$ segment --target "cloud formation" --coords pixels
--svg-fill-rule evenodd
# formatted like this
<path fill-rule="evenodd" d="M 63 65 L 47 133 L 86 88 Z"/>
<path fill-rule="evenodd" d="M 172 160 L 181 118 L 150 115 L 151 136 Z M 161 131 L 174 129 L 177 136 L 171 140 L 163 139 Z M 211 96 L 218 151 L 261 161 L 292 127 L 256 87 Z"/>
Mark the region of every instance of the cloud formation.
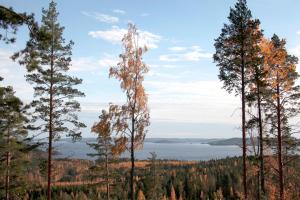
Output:
<path fill-rule="evenodd" d="M 161 119 L 167 119 L 168 121 L 179 122 L 208 123 L 216 123 L 237 124 L 237 120 L 239 119 L 239 98 L 229 94 L 224 90 L 222 88 L 222 83 L 218 81 L 145 81 L 145 88 L 149 95 L 149 100 L 151 111 L 151 117 L 156 120 Z"/>
<path fill-rule="evenodd" d="M 82 11 L 82 14 L 89 17 L 93 18 L 101 22 L 108 23 L 117 23 L 119 22 L 119 18 L 114 16 L 109 15 L 97 12 L 88 12 Z"/>
<path fill-rule="evenodd" d="M 126 14 L 126 11 L 119 9 L 114 9 L 113 11 L 114 13 L 123 15 Z"/>
<path fill-rule="evenodd" d="M 73 72 L 96 72 L 100 70 L 102 68 L 107 68 L 113 66 L 114 66 L 117 64 L 118 60 L 117 58 L 112 56 L 113 55 L 105 54 L 103 58 L 98 59 L 94 57 L 78 57 L 73 59 L 72 62 L 72 66 L 70 67 L 70 71 Z"/>
<path fill-rule="evenodd" d="M 186 49 L 186 47 L 176 46 L 172 47 L 167 48 L 171 51 L 176 51 L 174 52 L 181 51 L 185 51 Z"/>
<path fill-rule="evenodd" d="M 127 29 L 120 28 L 117 26 L 113 26 L 111 29 L 107 30 L 105 30 L 91 31 L 87 34 L 94 38 L 102 39 L 112 43 L 115 44 L 120 44 L 122 39 L 127 32 Z M 149 48 L 155 49 L 153 48 L 158 48 L 158 43 L 160 42 L 161 38 L 161 36 L 157 35 L 147 31 L 138 30 L 139 36 L 140 41 L 139 39 L 140 46 L 144 46 L 145 45 Z"/>
<path fill-rule="evenodd" d="M 204 52 L 206 51 L 202 50 L 199 46 L 193 46 L 187 49 L 184 49 L 184 47 L 174 47 L 168 48 L 172 51 L 180 51 L 180 53 L 174 53 L 163 55 L 162 55 L 159 57 L 160 61 L 172 62 L 187 61 L 198 61 L 202 59 L 205 59 L 212 58 L 212 53 Z"/>

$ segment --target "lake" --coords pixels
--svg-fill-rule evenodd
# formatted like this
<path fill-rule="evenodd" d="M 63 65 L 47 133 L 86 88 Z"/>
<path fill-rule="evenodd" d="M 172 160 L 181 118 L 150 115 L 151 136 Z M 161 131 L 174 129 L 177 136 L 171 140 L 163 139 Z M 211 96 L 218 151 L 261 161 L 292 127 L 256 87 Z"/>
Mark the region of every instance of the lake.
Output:
<path fill-rule="evenodd" d="M 242 154 L 241 148 L 238 146 L 215 146 L 207 144 L 200 142 L 180 142 L 164 143 L 148 142 L 146 141 L 142 150 L 136 150 L 136 159 L 146 159 L 150 157 L 150 152 L 155 152 L 158 159 L 164 159 L 187 160 L 205 160 L 227 158 L 225 157 L 241 156 Z M 60 153 L 54 157 L 59 158 L 76 158 L 94 160 L 95 158 L 91 157 L 86 154 L 95 152 L 86 144 L 86 140 L 74 143 L 70 141 L 63 140 L 55 143 L 56 150 Z M 129 159 L 130 154 L 127 152 L 120 157 L 128 157 Z"/>

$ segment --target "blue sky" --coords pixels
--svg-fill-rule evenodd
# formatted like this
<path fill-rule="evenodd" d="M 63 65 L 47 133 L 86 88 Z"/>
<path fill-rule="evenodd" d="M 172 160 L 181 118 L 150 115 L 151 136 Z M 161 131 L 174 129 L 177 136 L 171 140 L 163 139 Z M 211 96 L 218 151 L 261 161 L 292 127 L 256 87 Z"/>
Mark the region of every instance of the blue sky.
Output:
<path fill-rule="evenodd" d="M 144 60 L 150 67 L 150 72 L 146 75 L 145 87 L 149 96 L 149 103 L 151 118 L 148 137 L 217 138 L 240 136 L 239 126 L 240 108 L 239 99 L 221 89 L 222 85 L 218 80 L 218 69 L 211 59 L 214 49 L 214 40 L 220 33 L 223 23 L 226 23 L 230 7 L 234 5 L 236 1 L 205 0 L 125 0 L 100 0 L 78 1 L 58 0 L 59 21 L 65 28 L 64 36 L 68 40 L 73 40 L 75 44 L 73 51 L 71 74 L 83 78 L 83 84 L 79 87 L 86 93 L 86 98 L 80 100 L 82 107 L 81 119 L 90 127 L 96 120 L 101 109 L 106 107 L 109 102 L 120 103 L 124 100 L 124 95 L 119 88 L 119 83 L 115 80 L 107 78 L 109 66 L 114 65 L 122 50 L 120 40 L 129 22 L 135 23 L 140 31 L 143 42 L 151 48 L 145 55 Z M 268 38 L 274 33 L 287 39 L 287 49 L 294 54 L 300 57 L 300 1 L 292 0 L 247 0 L 253 16 L 260 19 L 262 28 Z M 0 73 L 5 79 L 5 84 L 14 86 L 18 96 L 28 102 L 32 99 L 32 88 L 24 79 L 25 70 L 8 59 L 10 54 L 22 48 L 28 38 L 27 29 L 21 28 L 18 34 L 17 43 L 10 45 L 0 44 Z M 33 12 L 40 22 L 42 7 L 47 8 L 49 1 L 26 0 L 0 0 L 1 4 L 12 7 L 19 12 Z M 91 136 L 88 128 L 84 130 L 83 136 L 87 137 Z"/>

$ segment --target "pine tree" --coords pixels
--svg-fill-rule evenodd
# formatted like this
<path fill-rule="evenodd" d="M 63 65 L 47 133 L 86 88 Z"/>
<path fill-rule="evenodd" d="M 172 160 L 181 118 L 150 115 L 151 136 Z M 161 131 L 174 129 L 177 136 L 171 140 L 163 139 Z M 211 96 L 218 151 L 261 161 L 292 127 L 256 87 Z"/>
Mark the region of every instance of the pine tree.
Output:
<path fill-rule="evenodd" d="M 147 187 L 148 189 L 146 195 L 148 200 L 158 200 L 162 199 L 162 193 L 163 195 L 161 179 L 160 175 L 160 171 L 156 153 L 154 152 L 150 152 L 151 156 L 150 159 L 149 157 L 150 162 L 148 166 L 150 168 L 150 172 L 148 176 L 149 178 L 148 184 Z"/>
<path fill-rule="evenodd" d="M 15 96 L 12 87 L 0 87 L 0 162 L 0 180 L 1 178 L 0 185 L 1 184 L 0 188 L 4 188 L 5 192 L 5 196 L 1 191 L 0 193 L 0 197 L 7 200 L 16 198 L 21 197 L 22 189 L 25 185 L 24 175 L 25 173 L 26 162 L 27 146 L 25 142 L 28 139 L 27 134 L 27 129 L 26 125 L 28 121 L 25 111 L 25 107 L 20 99 Z"/>
<path fill-rule="evenodd" d="M 0 36 L 0 40 L 1 40 L 8 44 L 10 43 L 14 43 L 16 41 L 16 37 L 15 36 L 18 30 L 18 27 L 24 24 L 26 24 L 31 32 L 34 33 L 36 24 L 35 25 L 33 14 L 29 15 L 25 13 L 19 13 L 15 12 L 12 8 L 8 8 L 4 6 L 0 5 L 0 31 L 1 29 Z"/>
<path fill-rule="evenodd" d="M 128 32 L 123 39 L 124 53 L 120 55 L 120 61 L 116 67 L 110 68 L 110 77 L 114 77 L 120 81 L 122 90 L 126 93 L 126 103 L 122 106 L 111 106 L 111 109 L 117 119 L 116 120 L 115 128 L 117 133 L 116 144 L 119 150 L 124 150 L 129 149 L 131 157 L 130 187 L 131 199 L 134 200 L 135 195 L 134 186 L 135 162 L 135 150 L 142 146 L 147 131 L 146 128 L 149 124 L 149 111 L 147 105 L 147 96 L 143 86 L 144 74 L 148 72 L 148 66 L 142 61 L 142 57 L 147 48 L 143 48 L 139 46 L 139 41 L 137 29 L 134 25 L 130 24 L 129 23 Z"/>
<path fill-rule="evenodd" d="M 106 188 L 106 199 L 110 199 L 110 184 L 109 177 L 110 179 L 109 164 L 110 161 L 113 157 L 113 140 L 111 136 L 113 131 L 112 117 L 110 113 L 102 109 L 102 113 L 99 117 L 100 121 L 99 122 L 94 124 L 91 129 L 93 133 L 97 134 L 97 143 L 88 143 L 88 145 L 94 149 L 98 153 L 92 153 L 87 155 L 92 156 L 96 156 L 98 157 L 98 161 L 103 161 L 104 159 L 105 166 Z"/>
<path fill-rule="evenodd" d="M 246 0 L 238 0 L 234 8 L 230 8 L 229 20 L 229 24 L 225 24 L 219 37 L 215 41 L 216 52 L 214 55 L 214 60 L 220 68 L 219 80 L 223 81 L 224 87 L 229 93 L 233 92 L 237 95 L 241 95 L 242 113 L 242 124 L 243 156 L 243 179 L 244 197 L 247 198 L 247 181 L 246 152 L 247 148 L 246 143 L 246 129 L 245 125 L 246 121 L 246 90 L 249 77 L 248 76 L 248 69 L 253 65 L 257 65 L 257 59 L 253 57 L 259 49 L 258 44 L 261 33 L 259 29 L 260 20 L 252 19 L 251 11 L 248 9 Z"/>
<path fill-rule="evenodd" d="M 296 85 L 296 81 L 299 76 L 296 70 L 297 58 L 288 54 L 285 48 L 286 43 L 285 40 L 281 40 L 275 33 L 270 42 L 266 38 L 261 45 L 262 52 L 264 56 L 264 70 L 267 72 L 266 79 L 268 83 L 268 94 L 269 96 L 267 104 L 268 113 L 267 117 L 271 124 L 270 131 L 277 139 L 277 165 L 279 189 L 279 199 L 285 199 L 284 182 L 284 167 L 285 163 L 288 163 L 288 159 L 284 161 L 283 155 L 289 156 L 287 154 L 291 153 L 290 146 L 291 148 L 291 140 L 293 140 L 291 133 L 291 129 L 289 125 L 289 120 L 299 114 L 298 110 L 300 93 L 299 92 L 300 87 Z M 285 154 L 283 147 L 287 148 Z"/>
<path fill-rule="evenodd" d="M 263 112 L 264 96 L 266 84 L 265 77 L 266 74 L 264 70 L 263 63 L 263 58 L 262 54 L 260 50 L 260 45 L 256 44 L 261 44 L 263 37 L 262 31 L 259 29 L 259 25 L 255 35 L 253 35 L 253 39 L 256 45 L 253 48 L 253 51 L 250 51 L 249 56 L 253 58 L 251 59 L 252 63 L 247 70 L 249 74 L 249 82 L 246 89 L 247 90 L 246 99 L 250 109 L 252 105 L 256 110 L 256 114 L 249 114 L 252 116 L 248 121 L 253 128 L 257 128 L 258 136 L 257 134 L 258 146 L 257 150 L 259 154 L 258 157 L 259 162 L 258 183 L 257 185 L 258 191 L 258 199 L 260 199 L 261 195 L 265 193 L 264 162 L 264 145 L 263 122 Z M 254 140 L 255 135 L 252 135 Z"/>
<path fill-rule="evenodd" d="M 14 60 L 21 56 L 19 63 L 26 66 L 28 73 L 26 76 L 27 81 L 34 85 L 35 99 L 31 104 L 35 109 L 35 118 L 39 124 L 41 133 L 48 133 L 48 168 L 47 177 L 48 181 L 47 192 L 47 199 L 51 200 L 51 179 L 52 157 L 53 148 L 52 144 L 53 140 L 59 139 L 62 134 L 71 137 L 75 140 L 81 137 L 80 129 L 86 125 L 78 121 L 78 117 L 76 113 L 80 110 L 80 104 L 74 99 L 85 95 L 73 86 L 80 85 L 83 80 L 67 75 L 71 60 L 71 49 L 73 45 L 72 41 L 66 44 L 63 35 L 64 28 L 57 21 L 58 13 L 56 10 L 56 4 L 52 1 L 49 5 L 48 10 L 43 9 L 42 24 L 35 34 L 31 33 L 25 49 L 14 55 Z"/>

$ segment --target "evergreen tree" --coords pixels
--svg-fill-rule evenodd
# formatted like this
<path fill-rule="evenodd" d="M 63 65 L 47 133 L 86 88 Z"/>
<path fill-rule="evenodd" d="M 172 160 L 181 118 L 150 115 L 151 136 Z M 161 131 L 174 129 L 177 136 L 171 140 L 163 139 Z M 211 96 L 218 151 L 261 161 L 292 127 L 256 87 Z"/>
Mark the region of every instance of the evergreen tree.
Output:
<path fill-rule="evenodd" d="M 33 14 L 29 15 L 25 13 L 19 13 L 15 12 L 12 8 L 8 8 L 4 6 L 0 5 L 0 40 L 1 40 L 8 44 L 9 43 L 14 43 L 16 39 L 15 36 L 17 32 L 19 26 L 26 24 L 31 32 L 34 33 L 36 24 L 35 25 Z"/>
<path fill-rule="evenodd" d="M 261 195 L 265 194 L 264 161 L 264 140 L 263 125 L 264 127 L 263 120 L 263 112 L 264 96 L 266 88 L 266 83 L 265 78 L 266 74 L 264 70 L 263 63 L 263 56 L 260 50 L 260 46 L 261 42 L 263 38 L 262 32 L 259 28 L 259 26 L 257 26 L 256 34 L 251 38 L 255 41 L 255 45 L 252 52 L 251 50 L 248 57 L 252 57 L 252 63 L 247 71 L 249 74 L 249 83 L 247 86 L 246 102 L 247 100 L 249 107 L 253 106 L 256 110 L 256 114 L 250 114 L 251 116 L 248 121 L 252 128 L 257 128 L 257 134 L 258 146 L 257 151 L 259 155 L 257 156 L 259 161 L 258 184 L 257 183 L 258 190 L 258 194 L 257 198 L 260 199 Z M 255 135 L 252 135 L 254 140 Z M 257 143 L 257 142 L 254 142 L 254 146 Z"/>
<path fill-rule="evenodd" d="M 122 106 L 111 105 L 111 109 L 116 119 L 116 123 L 114 124 L 117 136 L 116 137 L 116 147 L 121 151 L 129 150 L 131 159 L 130 185 L 131 199 L 134 200 L 135 196 L 134 184 L 135 168 L 135 150 L 143 145 L 144 139 L 147 131 L 146 128 L 150 124 L 149 119 L 148 100 L 143 86 L 144 74 L 148 72 L 148 68 L 142 59 L 143 55 L 147 49 L 146 47 L 143 48 L 139 46 L 139 41 L 138 32 L 135 26 L 129 23 L 128 32 L 123 39 L 124 53 L 120 55 L 120 61 L 116 67 L 110 67 L 110 77 L 114 77 L 121 82 L 120 86 L 126 95 L 126 103 Z"/>
<path fill-rule="evenodd" d="M 106 190 L 106 199 L 110 199 L 110 184 L 109 177 L 110 179 L 109 164 L 110 161 L 113 157 L 113 140 L 111 136 L 112 135 L 113 127 L 111 119 L 111 115 L 108 111 L 102 110 L 102 114 L 99 117 L 100 121 L 99 122 L 94 124 L 91 130 L 92 130 L 93 133 L 97 134 L 97 143 L 88 143 L 89 146 L 93 148 L 96 152 L 96 153 L 87 154 L 90 156 L 96 156 L 98 157 L 98 161 L 104 161 L 105 165 Z"/>
<path fill-rule="evenodd" d="M 74 99 L 85 95 L 73 86 L 80 85 L 83 80 L 67 75 L 71 60 L 71 49 L 73 45 L 72 41 L 66 44 L 63 35 L 64 28 L 57 21 L 58 13 L 56 10 L 56 4 L 52 1 L 49 5 L 48 10 L 43 9 L 42 24 L 35 34 L 31 33 L 25 49 L 14 55 L 14 60 L 21 56 L 19 63 L 26 66 L 28 73 L 26 76 L 28 82 L 34 85 L 35 99 L 32 103 L 36 114 L 34 117 L 39 125 L 41 132 L 48 134 L 48 168 L 47 177 L 48 181 L 47 192 L 47 199 L 51 200 L 51 179 L 52 157 L 53 148 L 52 145 L 53 140 L 59 139 L 62 134 L 66 134 L 67 137 L 71 137 L 75 140 L 81 137 L 80 129 L 86 125 L 78 121 L 78 117 L 76 113 L 80 110 L 80 104 Z"/>
<path fill-rule="evenodd" d="M 248 75 L 249 75 L 248 69 L 252 66 L 258 64 L 257 60 L 254 56 L 259 49 L 259 41 L 261 33 L 259 30 L 259 20 L 253 19 L 251 12 L 248 8 L 246 0 L 238 0 L 234 8 L 230 8 L 229 20 L 229 24 L 225 24 L 219 37 L 215 41 L 216 52 L 214 55 L 214 60 L 220 68 L 219 80 L 223 81 L 224 87 L 229 93 L 233 92 L 237 95 L 241 95 L 242 113 L 242 124 L 243 156 L 243 185 L 245 198 L 247 198 L 247 181 L 246 152 L 247 148 L 246 143 L 246 129 L 245 125 L 246 121 L 246 90 L 249 79 Z"/>
<path fill-rule="evenodd" d="M 158 200 L 162 199 L 162 193 L 163 195 L 161 179 L 160 175 L 160 171 L 156 153 L 155 152 L 151 152 L 151 157 L 149 158 L 150 162 L 148 166 L 150 168 L 150 172 L 148 176 L 147 193 L 146 192 L 147 199 L 152 200 Z"/>
<path fill-rule="evenodd" d="M 24 193 L 25 182 L 24 178 L 26 164 L 27 160 L 26 159 L 27 149 L 26 140 L 28 140 L 27 133 L 27 129 L 26 125 L 28 121 L 23 104 L 20 99 L 15 96 L 12 87 L 0 87 L 0 162 L 0 188 L 4 189 L 5 193 L 0 192 L 0 197 L 7 200 L 11 199 L 22 198 L 22 193 Z"/>

